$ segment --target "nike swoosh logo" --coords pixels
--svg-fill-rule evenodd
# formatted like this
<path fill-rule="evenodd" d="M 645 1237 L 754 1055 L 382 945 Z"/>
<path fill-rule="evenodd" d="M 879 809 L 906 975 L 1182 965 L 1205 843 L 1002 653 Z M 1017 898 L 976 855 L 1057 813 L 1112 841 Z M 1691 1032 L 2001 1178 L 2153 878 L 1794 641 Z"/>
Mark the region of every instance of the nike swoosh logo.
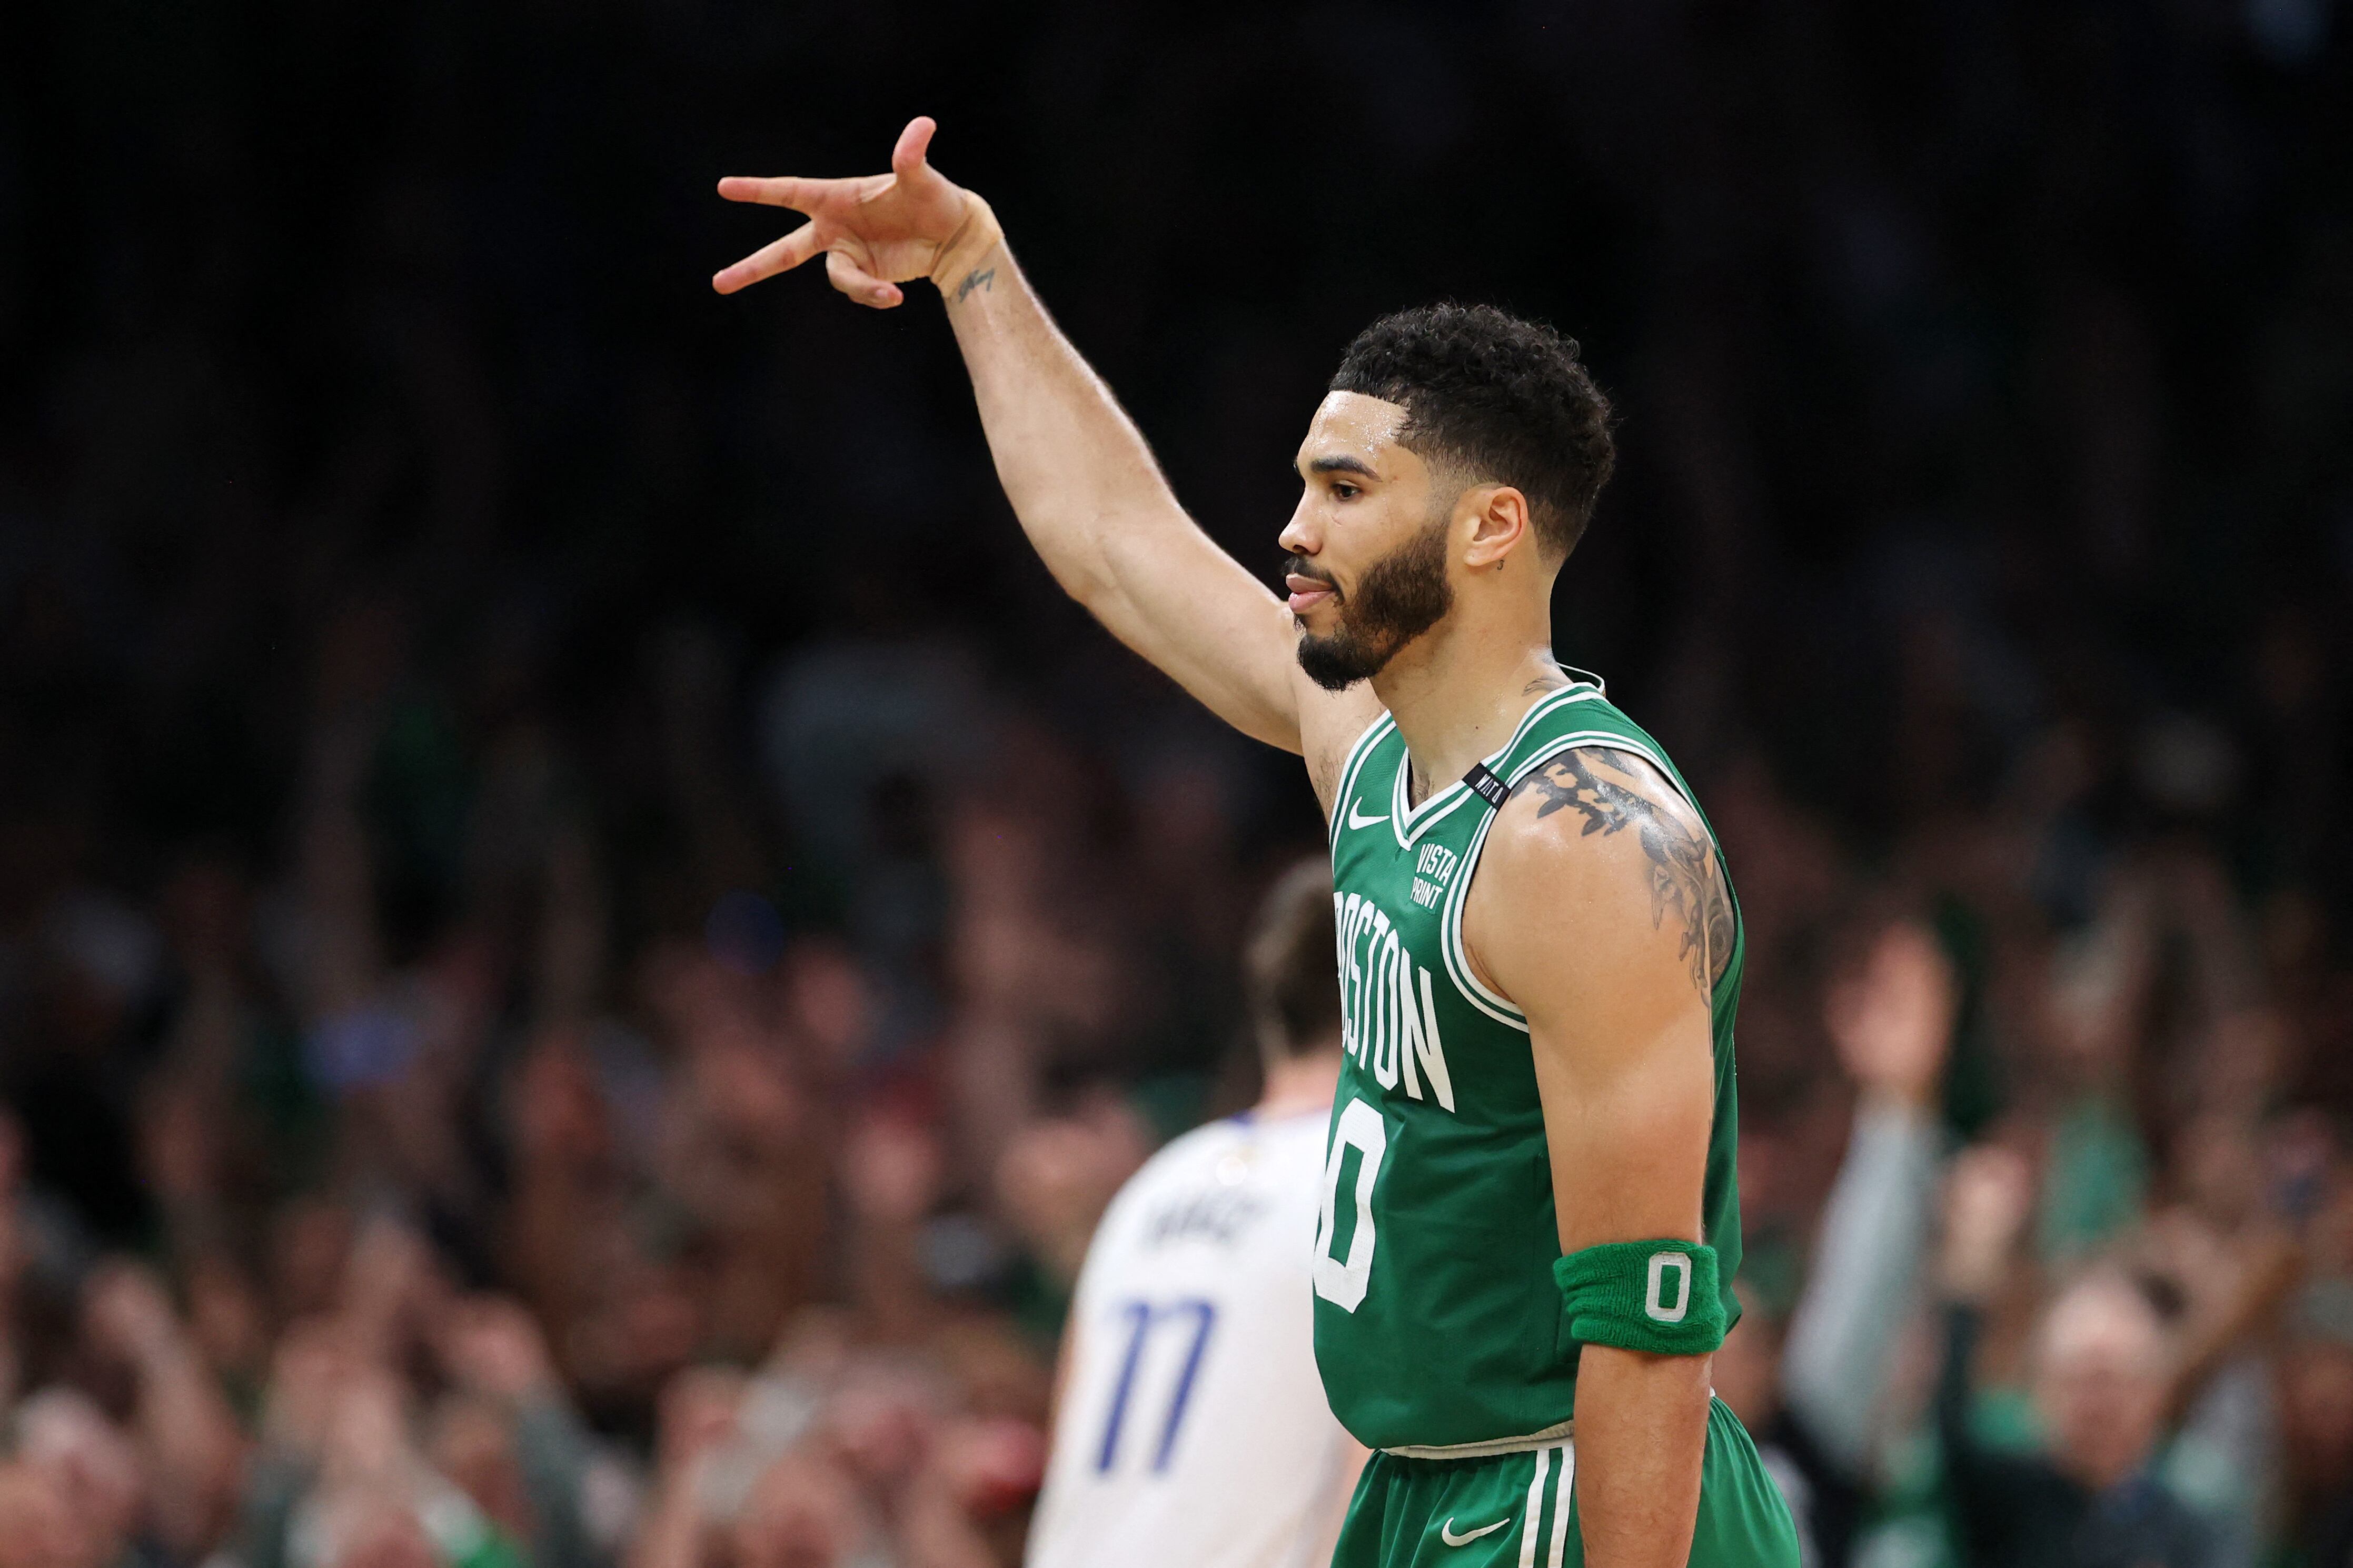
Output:
<path fill-rule="evenodd" d="M 1504 1528 L 1513 1521 L 1508 1516 L 1486 1526 L 1458 1535 L 1453 1531 L 1451 1515 L 1441 1526 L 1441 1541 L 1450 1547 L 1458 1547 Z"/>
<path fill-rule="evenodd" d="M 1373 826 L 1387 823 L 1389 819 L 1388 816 L 1366 817 L 1359 814 L 1359 797 L 1351 797 L 1345 826 L 1354 830 Z"/>

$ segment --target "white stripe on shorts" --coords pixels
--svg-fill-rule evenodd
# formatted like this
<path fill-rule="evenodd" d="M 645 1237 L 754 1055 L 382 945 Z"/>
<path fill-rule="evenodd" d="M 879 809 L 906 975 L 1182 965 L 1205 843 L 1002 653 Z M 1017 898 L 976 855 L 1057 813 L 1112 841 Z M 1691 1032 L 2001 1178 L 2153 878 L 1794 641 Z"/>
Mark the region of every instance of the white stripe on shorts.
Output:
<path fill-rule="evenodd" d="M 1556 1511 L 1548 1554 L 1548 1568 L 1563 1568 L 1565 1550 L 1572 1500 L 1572 1482 L 1575 1468 L 1574 1446 L 1565 1444 L 1561 1450 L 1561 1465 L 1556 1497 Z"/>
<path fill-rule="evenodd" d="M 1540 1524 L 1544 1484 L 1549 1466 L 1550 1449 L 1538 1449 L 1534 1477 L 1529 1489 L 1519 1557 L 1519 1568 L 1534 1568 L 1537 1533 Z"/>

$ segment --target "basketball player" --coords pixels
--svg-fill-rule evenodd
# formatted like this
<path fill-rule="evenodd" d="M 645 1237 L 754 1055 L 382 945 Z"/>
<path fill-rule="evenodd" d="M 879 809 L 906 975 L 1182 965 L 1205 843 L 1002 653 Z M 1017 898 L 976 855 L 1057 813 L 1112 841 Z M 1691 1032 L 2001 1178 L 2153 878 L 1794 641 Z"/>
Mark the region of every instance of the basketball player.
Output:
<path fill-rule="evenodd" d="M 1614 1568 L 1796 1563 L 1789 1516 L 1738 1422 L 1710 1394 L 1709 1358 L 1739 1309 L 1731 1289 L 1739 1257 L 1732 1027 L 1743 960 L 1740 918 L 1710 828 L 1656 742 L 1551 654 L 1550 591 L 1614 462 L 1607 406 L 1567 339 L 1493 310 L 1436 306 L 1377 321 L 1351 344 L 1298 449 L 1302 497 L 1279 542 L 1291 554 L 1286 605 L 1211 542 L 1178 506 L 1134 425 L 1052 323 L 1017 266 L 988 205 L 928 166 L 932 121 L 918 118 L 900 137 L 888 174 L 840 180 L 726 179 L 722 196 L 794 208 L 811 221 L 713 279 L 726 293 L 823 254 L 834 287 L 869 307 L 896 307 L 905 280 L 934 282 L 966 363 L 1000 479 L 1029 539 L 1060 583 L 1122 639 L 1244 732 L 1302 755 L 1331 828 L 1345 1055 L 1329 1133 L 1313 1272 L 1317 1361 L 1334 1412 L 1371 1449 L 1334 1559 L 1345 1568 L 1414 1563 Z M 1461 243 L 1510 243 L 1508 216 Z M 1341 197 L 1378 211 L 1378 191 Z"/>
<path fill-rule="evenodd" d="M 1030 1531 L 1029 1568 L 1314 1568 L 1326 1561 L 1365 1454 L 1335 1420 L 1315 1373 L 1309 1266 L 1333 1090 L 1340 1071 L 1341 1010 L 1333 968 L 1335 937 L 1329 868 L 1320 858 L 1293 868 L 1268 895 L 1245 950 L 1246 984 L 1266 1082 L 1251 1111 L 1198 1129 L 1166 1146 L 1128 1183 L 1099 1225 L 1077 1286 L 1064 1346 L 1065 1365 L 1046 1488 Z"/>

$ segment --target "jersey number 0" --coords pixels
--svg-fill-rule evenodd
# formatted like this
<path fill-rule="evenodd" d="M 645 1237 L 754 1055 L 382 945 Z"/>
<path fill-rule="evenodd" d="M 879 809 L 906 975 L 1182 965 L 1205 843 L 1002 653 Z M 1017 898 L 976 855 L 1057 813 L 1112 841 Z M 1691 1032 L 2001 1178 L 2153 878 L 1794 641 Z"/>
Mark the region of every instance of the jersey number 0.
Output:
<path fill-rule="evenodd" d="M 1353 1313 L 1366 1294 L 1377 1238 L 1371 1200 L 1379 1168 L 1386 1152 L 1387 1132 L 1384 1118 L 1366 1101 L 1352 1098 L 1337 1118 L 1324 1176 L 1313 1272 L 1314 1289 L 1320 1297 Z M 1333 1256 L 1338 1232 L 1339 1192 L 1345 1153 L 1352 1148 L 1360 1155 L 1354 1188 L 1356 1215 L 1345 1258 Z"/>

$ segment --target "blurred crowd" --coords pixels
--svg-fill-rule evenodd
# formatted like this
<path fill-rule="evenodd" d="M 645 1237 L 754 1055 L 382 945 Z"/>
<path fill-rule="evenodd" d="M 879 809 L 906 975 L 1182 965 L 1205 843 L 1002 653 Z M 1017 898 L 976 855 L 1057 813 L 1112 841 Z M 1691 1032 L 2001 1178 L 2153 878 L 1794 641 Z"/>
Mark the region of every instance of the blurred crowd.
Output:
<path fill-rule="evenodd" d="M 1040 1473 L 1059 1317 L 1097 1215 L 1161 1136 L 1250 1097 L 1249 1058 L 1229 1014 L 1230 945 L 1259 881 L 1236 851 L 1217 774 L 1190 762 L 1120 778 L 913 646 L 819 647 L 786 661 L 756 715 L 801 747 L 872 764 L 843 788 L 842 896 L 826 919 L 712 873 L 702 921 L 623 942 L 613 879 L 548 736 L 524 722 L 428 764 L 381 605 L 352 611 L 321 655 L 286 861 L 266 876 L 217 844 L 185 847 L 143 899 L 103 883 L 86 806 L 11 832 L 6 1123 L 0 1125 L 0 1563 L 11 1567 L 622 1568 L 1010 1563 Z M 1870 867 L 1751 764 L 1703 784 L 1738 879 L 1752 946 L 1742 1041 L 1746 1316 L 1717 1361 L 1717 1386 L 1758 1434 L 1820 1563 L 2341 1564 L 2353 1548 L 2353 1147 L 2346 1088 L 2353 994 L 2324 898 L 2294 884 L 2251 901 L 2197 823 L 2102 832 L 2095 743 L 2056 724 L 1989 805 L 1927 819 Z M 690 673 L 670 670 L 668 793 L 691 856 L 754 852 L 757 768 L 735 775 Z M 808 783 L 783 816 L 796 846 L 823 845 L 826 788 Z M 2082 877 L 2080 919 L 2056 919 L 2047 877 Z M 705 668 L 690 637 L 666 657 Z"/>
<path fill-rule="evenodd" d="M 1327 9 L 797 7 L 744 0 L 259 7 L 215 0 L 166 9 L 32 4 L 0 13 L 0 1568 L 918 1568 L 1014 1562 L 1041 1461 L 1060 1314 L 1096 1215 L 1153 1147 L 1252 1095 L 1232 950 L 1258 890 L 1321 833 L 1297 766 L 1223 733 L 1069 610 L 1005 517 L 947 337 L 923 300 L 878 319 L 798 277 L 721 302 L 702 280 L 773 231 L 707 195 L 716 174 L 867 168 L 909 111 L 938 114 L 942 167 L 987 193 L 1061 321 L 1131 402 L 1209 531 L 1271 573 L 1293 447 L 1342 343 L 1377 310 L 1449 293 L 1506 303 L 1574 330 L 1624 415 L 1622 468 L 1559 593 L 1559 645 L 1674 751 L 1722 833 L 1752 944 L 1739 1030 L 1746 1315 L 1715 1370 L 1794 1500 L 1816 1564 L 2344 1567 L 2353 1551 L 2353 31 L 2331 0 L 1519 5 Z M 1279 266 L 1200 253 L 1279 234 Z"/>
<path fill-rule="evenodd" d="M 102 1568 L 125 1561 L 303 1568 L 353 1564 L 985 1564 L 1014 1555 L 1041 1463 L 1054 1334 L 1096 1215 L 1162 1135 L 1201 1113 L 1214 1087 L 1203 1074 L 1151 1076 L 1150 1035 L 1192 1011 L 1213 1021 L 1250 889 L 1221 852 L 1214 788 L 1177 768 L 1156 833 L 1115 856 L 1087 826 L 1103 804 L 1078 758 L 1046 734 L 978 747 L 988 708 L 909 649 L 823 649 L 787 666 L 766 709 L 780 754 L 848 754 L 839 901 L 791 922 L 760 882 L 761 826 L 708 696 L 706 651 L 690 636 L 668 650 L 663 784 L 694 921 L 624 942 L 609 868 L 551 737 L 526 719 L 470 748 L 399 686 L 392 616 L 370 605 L 329 633 L 308 726 L 288 860 L 265 880 L 216 844 L 186 846 L 142 901 L 89 880 L 88 816 L 17 824 L 7 866 L 31 923 L 8 949 L 0 1401 L 14 1412 L 0 1563 Z M 796 795 L 794 851 L 825 862 L 827 791 Z M 1125 952 L 1166 953 L 1152 994 Z"/>

